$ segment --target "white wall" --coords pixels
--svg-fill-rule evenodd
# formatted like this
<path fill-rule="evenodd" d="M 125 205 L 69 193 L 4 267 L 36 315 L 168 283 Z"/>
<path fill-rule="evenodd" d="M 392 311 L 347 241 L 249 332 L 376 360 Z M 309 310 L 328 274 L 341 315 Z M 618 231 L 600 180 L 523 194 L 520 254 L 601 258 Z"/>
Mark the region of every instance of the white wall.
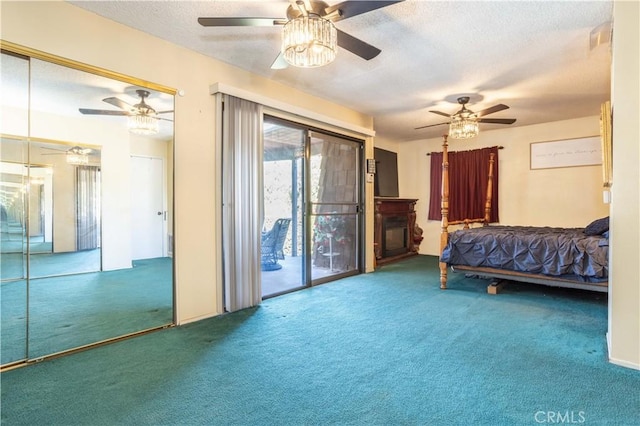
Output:
<path fill-rule="evenodd" d="M 609 326 L 608 334 L 610 359 L 613 363 L 640 369 L 640 209 L 639 205 L 640 177 L 639 169 L 640 159 L 640 35 L 638 24 L 640 20 L 640 2 L 615 1 L 614 7 L 612 102 L 613 118 L 613 177 L 611 215 L 610 259 Z"/>
<path fill-rule="evenodd" d="M 220 314 L 221 283 L 219 277 L 216 223 L 220 214 L 215 195 L 220 187 L 215 159 L 215 101 L 208 91 L 211 84 L 221 82 L 253 92 L 363 128 L 372 128 L 371 117 L 292 89 L 103 18 L 61 1 L 45 2 L 2 2 L 1 35 L 4 40 L 66 58 L 184 91 L 185 97 L 176 96 L 175 105 L 175 247 L 177 316 L 179 324 Z"/>
<path fill-rule="evenodd" d="M 530 170 L 529 159 L 530 143 L 537 142 L 599 135 L 599 115 L 572 120 L 480 132 L 479 136 L 468 141 L 449 139 L 449 151 L 458 151 L 499 145 L 504 147 L 499 153 L 499 203 L 500 223 L 507 225 L 555 226 L 562 227 L 583 227 L 595 219 L 608 216 L 608 206 L 602 202 L 602 166 L 590 166 L 552 169 Z M 430 159 L 426 153 L 442 151 L 442 138 L 402 143 L 398 144 L 399 174 L 400 196 L 410 198 L 418 198 L 417 208 L 417 222 L 424 232 L 420 250 L 420 254 L 439 255 L 440 221 L 427 221 L 429 198 L 430 174 Z"/>

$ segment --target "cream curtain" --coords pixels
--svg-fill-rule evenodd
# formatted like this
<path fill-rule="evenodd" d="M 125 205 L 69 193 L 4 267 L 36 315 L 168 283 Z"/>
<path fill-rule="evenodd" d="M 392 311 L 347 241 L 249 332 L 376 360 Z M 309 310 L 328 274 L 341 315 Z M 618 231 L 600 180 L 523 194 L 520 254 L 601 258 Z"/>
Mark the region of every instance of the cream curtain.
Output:
<path fill-rule="evenodd" d="M 225 309 L 230 312 L 257 305 L 261 302 L 260 238 L 263 214 L 262 194 L 263 190 L 263 172 L 262 105 L 224 94 L 222 150 L 223 163 L 222 167 L 223 235 L 223 254 L 225 298 Z"/>
<path fill-rule="evenodd" d="M 100 171 L 98 167 L 94 166 L 76 166 L 76 250 L 89 250 L 98 248 L 100 245 Z"/>

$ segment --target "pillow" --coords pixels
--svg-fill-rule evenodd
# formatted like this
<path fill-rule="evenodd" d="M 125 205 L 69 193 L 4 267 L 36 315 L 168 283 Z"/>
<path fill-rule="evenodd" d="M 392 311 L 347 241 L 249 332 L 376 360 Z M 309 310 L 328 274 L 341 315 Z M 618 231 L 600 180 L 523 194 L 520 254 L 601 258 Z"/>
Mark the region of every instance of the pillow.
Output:
<path fill-rule="evenodd" d="M 584 232 L 587 235 L 592 236 L 596 235 L 600 235 L 609 230 L 609 216 L 603 218 L 595 220 L 585 227 Z"/>

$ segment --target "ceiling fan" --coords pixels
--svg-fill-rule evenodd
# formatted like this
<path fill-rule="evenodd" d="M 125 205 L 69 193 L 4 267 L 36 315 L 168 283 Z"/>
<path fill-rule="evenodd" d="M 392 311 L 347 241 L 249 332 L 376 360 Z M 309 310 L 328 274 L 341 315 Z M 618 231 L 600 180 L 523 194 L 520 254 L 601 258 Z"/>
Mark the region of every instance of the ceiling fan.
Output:
<path fill-rule="evenodd" d="M 91 155 L 94 150 L 90 148 L 83 148 L 79 146 L 75 146 L 68 149 L 60 149 L 41 146 L 40 148 L 48 150 L 58 151 L 54 153 L 41 153 L 41 155 L 64 155 L 70 153 L 80 155 Z"/>
<path fill-rule="evenodd" d="M 139 89 L 135 92 L 140 98 L 140 102 L 134 105 L 132 105 L 120 99 L 113 97 L 104 98 L 103 101 L 121 109 L 122 110 L 104 110 L 81 108 L 78 109 L 82 114 L 95 115 L 128 116 L 138 116 L 154 118 L 158 120 L 173 121 L 166 118 L 158 117 L 157 114 L 172 113 L 174 110 L 161 111 L 157 111 L 145 102 L 145 98 L 149 97 L 150 91 Z"/>
<path fill-rule="evenodd" d="M 449 114 L 438 111 L 429 111 L 429 112 L 450 118 L 452 121 L 464 119 L 474 120 L 479 123 L 500 124 L 505 124 L 509 125 L 514 123 L 517 119 L 497 118 L 481 118 L 487 115 L 508 109 L 509 106 L 502 104 L 495 105 L 475 113 L 472 111 L 466 108 L 466 104 L 469 102 L 470 98 L 466 96 L 457 98 L 458 103 L 462 105 L 462 108 L 457 112 L 453 114 Z M 447 124 L 451 124 L 451 121 L 428 125 L 415 128 L 415 130 Z"/>
<path fill-rule="evenodd" d="M 93 149 L 89 148 L 85 148 L 78 146 L 74 146 L 68 149 L 62 149 L 52 148 L 43 146 L 40 148 L 57 152 L 49 153 L 50 152 L 41 153 L 41 155 L 65 155 L 67 163 L 78 165 L 87 165 L 89 162 L 89 156 L 97 157 L 99 154 L 99 152 Z"/>
<path fill-rule="evenodd" d="M 201 17 L 197 20 L 202 26 L 209 27 L 252 26 L 277 26 L 286 24 L 301 17 L 320 17 L 333 23 L 374 10 L 404 1 L 405 0 L 391 1 L 380 1 L 376 0 L 370 1 L 363 0 L 353 1 L 344 1 L 332 6 L 321 0 L 290 0 L 291 4 L 287 9 L 285 18 L 226 17 Z M 366 60 L 374 59 L 381 51 L 381 50 L 340 30 L 337 30 L 337 45 Z M 283 69 L 289 66 L 282 51 L 270 67 L 274 69 Z"/>

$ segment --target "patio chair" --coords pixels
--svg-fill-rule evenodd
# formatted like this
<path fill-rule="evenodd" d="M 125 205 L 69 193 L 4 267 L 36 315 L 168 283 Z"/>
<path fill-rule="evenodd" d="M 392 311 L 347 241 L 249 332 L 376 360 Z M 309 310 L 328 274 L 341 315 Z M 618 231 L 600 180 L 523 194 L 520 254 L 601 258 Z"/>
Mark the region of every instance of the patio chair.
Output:
<path fill-rule="evenodd" d="M 261 269 L 267 271 L 282 269 L 282 265 L 277 262 L 281 259 L 284 259 L 283 247 L 288 231 L 291 219 L 287 218 L 281 218 L 276 220 L 271 230 L 262 233 L 261 240 Z"/>

